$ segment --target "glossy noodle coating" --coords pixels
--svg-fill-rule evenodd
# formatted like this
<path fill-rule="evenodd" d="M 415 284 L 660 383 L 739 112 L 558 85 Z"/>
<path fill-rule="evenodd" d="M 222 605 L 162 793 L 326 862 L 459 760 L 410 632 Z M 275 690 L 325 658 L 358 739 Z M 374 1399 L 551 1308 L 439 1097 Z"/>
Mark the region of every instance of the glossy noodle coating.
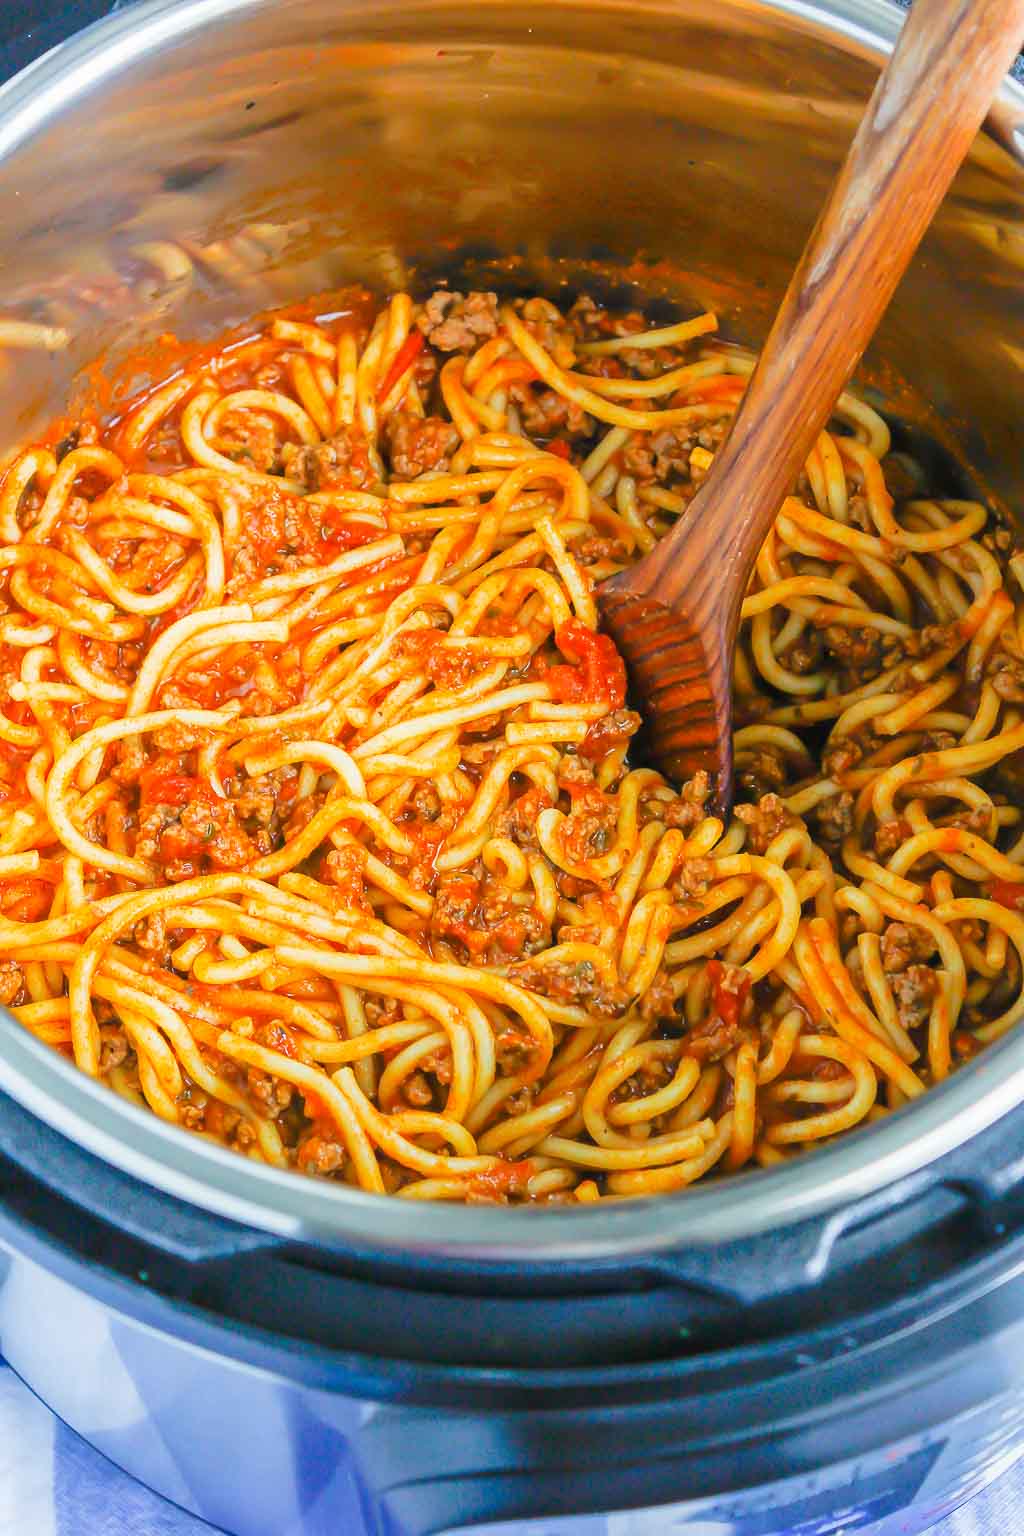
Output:
<path fill-rule="evenodd" d="M 91 423 L 10 457 L 0 487 L 0 998 L 25 1028 L 134 1103 L 250 1158 L 409 1199 L 585 1202 L 675 1190 L 702 1178 L 778 1161 L 897 1109 L 1015 1024 L 1023 1012 L 1024 838 L 1020 824 L 1024 619 L 1013 540 L 982 505 L 932 499 L 874 411 L 845 396 L 761 551 L 746 600 L 736 672 L 738 805 L 728 827 L 707 813 L 701 779 L 676 789 L 628 754 L 640 720 L 627 706 L 622 659 L 596 627 L 593 587 L 651 546 L 686 509 L 729 425 L 752 360 L 717 342 L 711 314 L 658 329 L 580 298 L 566 314 L 538 297 L 502 308 L 493 295 L 438 292 L 421 305 L 399 293 L 381 308 L 360 293 L 330 318 L 284 311 L 243 341 L 204 353 L 101 430 Z"/>

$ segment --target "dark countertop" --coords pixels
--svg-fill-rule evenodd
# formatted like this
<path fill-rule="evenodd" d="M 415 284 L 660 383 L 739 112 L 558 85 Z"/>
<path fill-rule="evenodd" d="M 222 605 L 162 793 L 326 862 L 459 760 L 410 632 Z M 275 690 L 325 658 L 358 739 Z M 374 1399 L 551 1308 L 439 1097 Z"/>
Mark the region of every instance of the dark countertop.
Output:
<path fill-rule="evenodd" d="M 122 0 L 0 0 L 0 81 L 6 78 L 77 30 L 122 6 Z"/>

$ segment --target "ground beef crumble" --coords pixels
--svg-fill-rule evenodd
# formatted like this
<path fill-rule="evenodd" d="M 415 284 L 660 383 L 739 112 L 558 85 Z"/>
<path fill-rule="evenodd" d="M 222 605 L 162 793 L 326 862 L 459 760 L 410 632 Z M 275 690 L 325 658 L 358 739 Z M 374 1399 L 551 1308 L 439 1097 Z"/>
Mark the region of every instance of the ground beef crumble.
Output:
<path fill-rule="evenodd" d="M 283 450 L 282 461 L 285 474 L 291 479 L 299 480 L 310 493 L 341 489 L 362 489 L 375 485 L 379 478 L 363 437 L 355 428 L 342 428 L 333 437 L 313 446 L 288 446 Z"/>
<path fill-rule="evenodd" d="M 657 481 L 688 482 L 693 478 L 690 460 L 694 449 L 698 447 L 712 453 L 722 444 L 730 421 L 725 417 L 719 422 L 706 423 L 699 428 L 664 428 L 652 434 L 636 433 L 622 451 L 622 469 L 643 485 Z"/>
<path fill-rule="evenodd" d="M 447 471 L 452 457 L 461 442 L 454 425 L 440 417 L 420 417 L 410 412 L 395 411 L 386 419 L 387 454 L 393 476 L 409 480 L 429 470 Z"/>
<path fill-rule="evenodd" d="M 558 437 L 572 441 L 591 438 L 595 429 L 595 422 L 582 408 L 550 389 L 545 388 L 537 389 L 529 385 L 514 384 L 509 391 L 510 398 L 518 409 L 522 426 L 529 437 L 542 440 Z"/>
<path fill-rule="evenodd" d="M 591 725 L 578 749 L 581 757 L 598 761 L 611 751 L 626 745 L 641 726 L 641 717 L 636 712 L 621 708 L 603 716 Z"/>
<path fill-rule="evenodd" d="M 125 1032 L 120 1026 L 105 1024 L 100 1028 L 100 1055 L 99 1070 L 101 1076 L 108 1074 L 113 1069 L 121 1066 L 127 1061 L 131 1049 Z"/>
<path fill-rule="evenodd" d="M 702 770 L 683 785 L 678 795 L 667 799 L 654 794 L 641 795 L 639 808 L 641 824 L 654 820 L 662 820 L 668 828 L 676 828 L 689 834 L 707 815 L 707 803 L 710 793 L 710 777 Z"/>
<path fill-rule="evenodd" d="M 459 292 L 440 289 L 434 292 L 427 300 L 417 322 L 430 344 L 443 352 L 471 352 L 483 341 L 494 337 L 498 330 L 498 315 L 497 296 L 492 292 L 470 292 L 467 296 Z"/>
<path fill-rule="evenodd" d="M 815 830 L 820 841 L 828 847 L 836 849 L 854 828 L 854 798 L 851 793 L 844 791 L 816 805 L 813 814 L 813 819 Z"/>
<path fill-rule="evenodd" d="M 921 1026 L 927 1022 L 937 987 L 936 973 L 926 965 L 912 964 L 904 971 L 889 977 L 890 985 L 896 1005 L 900 1022 L 905 1029 L 912 1030 Z"/>
<path fill-rule="evenodd" d="M 788 778 L 785 757 L 781 751 L 771 746 L 759 746 L 745 755 L 742 766 L 737 769 L 737 781 L 740 791 L 756 800 L 785 788 Z"/>
<path fill-rule="evenodd" d="M 639 1010 L 643 1018 L 660 1022 L 670 1021 L 678 1024 L 675 990 L 670 978 L 663 968 L 659 968 L 651 985 L 639 1000 Z"/>
<path fill-rule="evenodd" d="M 24 986 L 24 977 L 18 964 L 12 960 L 0 960 L 0 1004 L 7 1006 L 14 1005 L 18 1000 Z"/>
<path fill-rule="evenodd" d="M 508 838 L 525 851 L 539 852 L 539 845 L 536 838 L 536 820 L 541 811 L 550 807 L 551 801 L 547 794 L 539 788 L 530 788 L 512 800 L 508 808 L 496 818 L 495 835 Z"/>
<path fill-rule="evenodd" d="M 257 849 L 240 825 L 229 802 L 211 798 L 179 806 L 165 803 L 142 804 L 135 854 L 159 867 L 167 881 L 174 882 L 190 879 L 207 870 L 234 870 L 243 868 L 257 857 Z"/>
<path fill-rule="evenodd" d="M 584 1007 L 595 1013 L 609 1017 L 620 1017 L 626 1012 L 630 1001 L 628 994 L 619 985 L 606 983 L 590 959 L 568 963 L 549 963 L 540 959 L 516 965 L 512 974 L 514 980 L 519 984 L 554 1000 Z"/>
<path fill-rule="evenodd" d="M 929 933 L 924 928 L 896 921 L 888 924 L 882 938 L 881 950 L 883 967 L 887 973 L 896 974 L 904 972 L 910 965 L 930 959 L 935 951 L 935 944 Z"/>
<path fill-rule="evenodd" d="M 296 1163 L 300 1170 L 311 1176 L 328 1177 L 344 1172 L 346 1153 L 341 1142 L 321 1128 L 314 1130 L 299 1142 L 296 1154 Z"/>
<path fill-rule="evenodd" d="M 747 839 L 750 850 L 757 855 L 763 854 L 775 837 L 788 827 L 798 825 L 798 819 L 787 810 L 777 794 L 771 793 L 762 796 L 756 806 L 738 805 L 735 809 L 736 818 L 747 826 Z"/>
<path fill-rule="evenodd" d="M 988 669 L 988 676 L 992 686 L 1001 699 L 1011 703 L 1024 703 L 1024 663 L 1000 651 L 991 659 Z"/>
<path fill-rule="evenodd" d="M 459 958 L 474 964 L 500 964 L 538 953 L 550 944 L 550 928 L 533 907 L 518 904 L 513 893 L 500 881 L 490 877 L 478 863 L 470 870 L 440 875 L 435 888 L 433 909 L 427 926 L 430 938 L 456 946 Z"/>

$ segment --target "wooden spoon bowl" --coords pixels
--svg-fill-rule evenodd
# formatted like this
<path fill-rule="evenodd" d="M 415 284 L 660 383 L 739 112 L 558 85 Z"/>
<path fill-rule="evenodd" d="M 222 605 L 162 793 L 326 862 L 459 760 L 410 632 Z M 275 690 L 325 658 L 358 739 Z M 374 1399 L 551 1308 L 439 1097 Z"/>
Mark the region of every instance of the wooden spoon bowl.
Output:
<path fill-rule="evenodd" d="M 672 532 L 638 563 L 605 582 L 597 592 L 602 620 L 626 661 L 634 701 L 645 717 L 649 760 L 678 782 L 705 768 L 713 777 L 716 810 L 725 817 L 733 803 L 731 670 L 743 598 L 758 550 L 832 411 L 969 147 L 1024 36 L 1024 0 L 916 0 L 782 302 L 725 444 L 716 455 L 709 476 Z"/>

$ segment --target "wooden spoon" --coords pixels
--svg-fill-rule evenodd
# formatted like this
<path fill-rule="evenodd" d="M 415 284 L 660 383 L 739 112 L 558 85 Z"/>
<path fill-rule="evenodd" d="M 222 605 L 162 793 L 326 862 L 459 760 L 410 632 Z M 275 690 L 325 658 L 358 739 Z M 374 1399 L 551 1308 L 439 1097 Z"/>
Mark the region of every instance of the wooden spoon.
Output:
<path fill-rule="evenodd" d="M 648 758 L 679 783 L 702 767 L 712 773 L 716 810 L 726 816 L 732 804 L 732 663 L 743 598 L 757 553 L 889 302 L 890 297 L 968 150 L 1024 34 L 1024 0 L 916 0 L 791 282 L 730 431 L 698 493 L 674 530 L 634 566 L 612 577 L 597 590 L 601 617 L 627 664 L 633 697 L 645 716 Z"/>

